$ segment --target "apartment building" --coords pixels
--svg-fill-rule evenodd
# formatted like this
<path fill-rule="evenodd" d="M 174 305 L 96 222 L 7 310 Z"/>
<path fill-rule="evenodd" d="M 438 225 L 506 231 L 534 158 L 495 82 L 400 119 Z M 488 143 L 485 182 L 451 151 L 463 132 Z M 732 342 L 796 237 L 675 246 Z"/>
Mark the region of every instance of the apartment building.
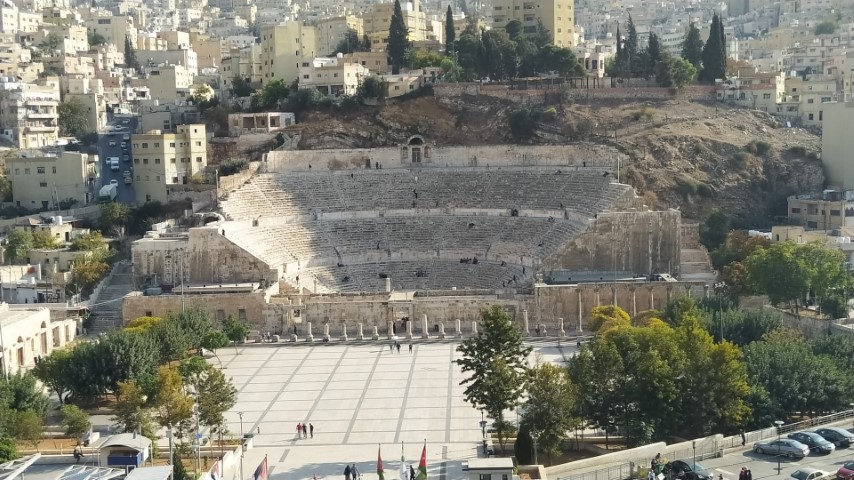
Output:
<path fill-rule="evenodd" d="M 77 78 L 72 78 L 68 77 L 64 78 L 63 100 L 78 99 L 86 109 L 88 114 L 88 123 L 90 131 L 102 131 L 105 127 L 107 122 L 106 107 L 107 104 L 102 80 L 97 78 L 91 77 L 78 76 Z"/>
<path fill-rule="evenodd" d="M 137 49 L 137 29 L 131 16 L 96 16 L 85 21 L 86 28 L 89 35 L 98 34 L 102 36 L 106 41 L 124 49 L 125 38 L 129 38 L 132 46 Z"/>
<path fill-rule="evenodd" d="M 494 28 L 503 28 L 509 21 L 516 20 L 522 23 L 523 33 L 527 35 L 536 35 L 538 23 L 540 20 L 544 26 L 550 33 L 552 37 L 552 41 L 555 46 L 569 48 L 575 45 L 574 0 L 494 0 L 492 16 Z"/>
<path fill-rule="evenodd" d="M 177 133 L 163 133 L 156 129 L 144 134 L 135 134 L 131 136 L 134 170 L 134 185 L 137 202 L 159 201 L 165 203 L 172 187 L 188 183 L 195 174 L 203 171 L 207 164 L 207 145 L 205 124 L 187 124 L 177 126 Z"/>
<path fill-rule="evenodd" d="M 162 65 L 149 68 L 147 78 L 133 80 L 132 85 L 136 87 L 147 87 L 150 95 L 145 97 L 160 101 L 164 103 L 174 103 L 178 100 L 186 99 L 191 95 L 190 88 L 192 84 L 192 77 L 185 67 L 181 65 Z"/>
<path fill-rule="evenodd" d="M 22 310 L 16 309 L 12 311 L 7 303 L 0 303 L 0 318 L 1 326 L 4 332 L 3 338 L 0 342 L 0 368 L 4 374 L 14 375 L 28 371 L 35 367 L 36 358 L 49 356 L 52 351 L 62 348 L 76 337 L 77 328 L 75 319 L 51 320 L 50 310 L 46 308 L 38 308 L 34 305 L 32 309 Z"/>
<path fill-rule="evenodd" d="M 784 100 L 785 90 L 785 74 L 781 72 L 762 72 L 751 66 L 739 69 L 736 76 L 723 81 L 717 80 L 715 86 L 717 100 L 732 103 L 741 106 L 773 113 L 777 112 L 777 105 Z"/>
<path fill-rule="evenodd" d="M 355 52 L 343 55 L 343 60 L 348 63 L 354 63 L 359 64 L 368 69 L 371 73 L 379 75 L 387 74 L 391 73 L 391 66 L 389 62 L 387 53 L 383 51 L 373 51 L 369 52 Z"/>
<path fill-rule="evenodd" d="M 370 38 L 372 49 L 386 50 L 388 41 L 390 23 L 395 3 L 379 3 L 374 5 L 371 11 L 367 12 L 362 16 L 364 33 Z M 428 40 L 432 34 L 428 29 L 428 24 L 426 15 L 420 8 L 418 0 L 411 2 L 400 2 L 404 23 L 408 30 L 408 40 L 414 42 Z"/>
<path fill-rule="evenodd" d="M 822 126 L 825 104 L 837 101 L 838 97 L 837 91 L 837 80 L 833 77 L 825 75 L 812 75 L 804 79 L 800 77 L 790 77 L 785 80 L 786 93 L 792 101 L 798 102 L 800 122 L 804 125 L 813 126 Z"/>
<path fill-rule="evenodd" d="M 27 149 L 39 148 L 56 144 L 58 137 L 58 119 L 57 108 L 60 99 L 59 86 L 59 81 L 57 77 L 49 77 L 44 79 L 40 79 L 40 83 L 23 83 L 12 80 L 0 83 L 0 127 L 2 136 L 15 144 L 18 148 Z"/>
<path fill-rule="evenodd" d="M 330 55 L 334 53 L 335 49 L 341 41 L 345 39 L 348 31 L 351 30 L 355 31 L 358 39 L 361 40 L 364 33 L 363 22 L 363 18 L 353 15 L 343 15 L 329 18 L 323 18 L 316 23 L 317 37 L 317 41 L 316 50 L 322 55 Z"/>
<path fill-rule="evenodd" d="M 6 159 L 6 171 L 11 184 L 13 201 L 16 206 L 32 209 L 41 209 L 56 208 L 60 203 L 72 198 L 82 205 L 87 204 L 96 197 L 95 187 L 97 156 L 76 152 L 63 152 L 57 155 L 39 151 L 25 150 L 19 152 L 17 157 Z"/>
<path fill-rule="evenodd" d="M 822 161 L 827 179 L 828 186 L 849 190 L 854 189 L 854 164 L 851 160 L 851 152 L 854 152 L 854 137 L 851 133 L 851 127 L 854 123 L 854 102 L 838 102 L 823 104 L 822 153 Z"/>
<path fill-rule="evenodd" d="M 232 82 L 235 77 L 249 79 L 253 85 L 257 85 L 261 83 L 262 76 L 261 51 L 262 47 L 257 44 L 253 44 L 246 47 L 233 49 L 227 54 L 222 63 L 221 74 L 223 88 L 227 90 L 232 88 Z"/>
<path fill-rule="evenodd" d="M 345 62 L 342 55 L 341 59 L 337 57 L 327 58 L 318 58 L 306 63 L 310 65 L 299 68 L 299 90 L 316 89 L 326 95 L 355 95 L 361 82 L 362 78 L 370 74 L 369 70 L 360 64 Z"/>
<path fill-rule="evenodd" d="M 198 60 L 197 53 L 191 48 L 185 48 L 183 49 L 155 50 L 137 50 L 137 57 L 142 64 L 144 62 L 149 65 L 179 65 L 185 68 L 189 76 L 190 84 L 195 76 L 198 75 Z"/>
<path fill-rule="evenodd" d="M 301 65 L 310 66 L 311 59 L 316 56 L 317 31 L 314 26 L 306 25 L 298 21 L 290 20 L 277 25 L 266 25 L 261 28 L 261 84 L 278 78 L 288 84 L 297 79 Z"/>

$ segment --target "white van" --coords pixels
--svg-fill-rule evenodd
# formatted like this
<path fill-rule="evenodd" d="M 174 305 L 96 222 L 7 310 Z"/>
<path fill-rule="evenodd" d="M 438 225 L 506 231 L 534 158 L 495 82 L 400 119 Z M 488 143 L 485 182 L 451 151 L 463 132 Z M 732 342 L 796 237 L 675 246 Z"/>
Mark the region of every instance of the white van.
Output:
<path fill-rule="evenodd" d="M 120 165 L 119 158 L 117 157 L 109 157 L 108 160 L 109 165 L 111 170 L 117 171 L 120 169 Z"/>

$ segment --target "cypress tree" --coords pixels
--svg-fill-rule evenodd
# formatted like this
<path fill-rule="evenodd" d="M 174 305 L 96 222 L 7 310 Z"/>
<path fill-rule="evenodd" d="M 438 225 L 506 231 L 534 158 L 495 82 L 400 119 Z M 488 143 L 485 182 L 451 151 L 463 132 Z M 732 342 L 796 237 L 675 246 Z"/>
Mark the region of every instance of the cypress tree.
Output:
<path fill-rule="evenodd" d="M 409 48 L 408 31 L 403 18 L 402 10 L 400 4 L 400 0 L 395 0 L 393 13 L 391 19 L 389 31 L 388 44 L 387 52 L 392 69 L 392 74 L 399 74 L 401 68 L 405 63 L 406 54 Z"/>
<path fill-rule="evenodd" d="M 623 77 L 623 65 L 624 63 L 621 33 L 619 23 L 617 27 L 616 38 L 616 47 L 614 61 L 615 68 L 615 72 L 617 77 Z"/>
<path fill-rule="evenodd" d="M 721 16 L 718 23 L 721 52 L 721 63 L 722 67 L 721 70 L 724 74 L 720 77 L 725 79 L 726 71 L 726 66 L 727 50 L 726 39 L 723 22 L 723 18 Z"/>
<path fill-rule="evenodd" d="M 646 56 L 645 75 L 647 78 L 654 75 L 656 65 L 661 59 L 661 51 L 659 39 L 656 34 L 650 32 L 648 45 L 646 51 Z"/>
<path fill-rule="evenodd" d="M 453 13 L 450 5 L 448 5 L 446 13 L 445 26 L 446 53 L 451 54 L 455 51 L 455 32 L 453 18 Z"/>
<path fill-rule="evenodd" d="M 639 66 L 637 61 L 638 57 L 638 35 L 631 15 L 629 15 L 627 26 L 627 37 L 624 46 L 625 65 L 626 71 L 629 76 L 636 74 Z"/>
<path fill-rule="evenodd" d="M 130 42 L 130 37 L 126 36 L 125 41 L 124 51 L 125 57 L 125 66 L 129 68 L 133 68 L 138 71 L 140 70 L 140 66 L 137 59 L 135 50 Z"/>
<path fill-rule="evenodd" d="M 701 66 L 704 44 L 700 36 L 700 32 L 693 22 L 691 22 L 685 39 L 682 45 L 681 55 L 684 59 L 693 64 L 695 68 L 699 70 Z"/>
<path fill-rule="evenodd" d="M 703 63 L 703 67 L 701 71 L 701 80 L 714 85 L 715 80 L 724 78 L 725 74 L 725 57 L 724 59 L 725 45 L 721 44 L 722 25 L 716 13 L 712 21 L 709 38 L 704 47 L 702 57 Z"/>

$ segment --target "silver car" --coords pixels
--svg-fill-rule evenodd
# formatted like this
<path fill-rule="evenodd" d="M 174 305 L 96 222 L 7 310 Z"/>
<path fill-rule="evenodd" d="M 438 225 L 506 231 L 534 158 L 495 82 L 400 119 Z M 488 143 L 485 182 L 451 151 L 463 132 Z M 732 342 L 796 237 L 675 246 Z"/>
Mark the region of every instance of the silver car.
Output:
<path fill-rule="evenodd" d="M 809 447 L 795 440 L 789 439 L 781 439 L 768 442 L 757 442 L 753 447 L 753 451 L 758 454 L 782 455 L 791 458 L 805 458 L 809 453 Z"/>

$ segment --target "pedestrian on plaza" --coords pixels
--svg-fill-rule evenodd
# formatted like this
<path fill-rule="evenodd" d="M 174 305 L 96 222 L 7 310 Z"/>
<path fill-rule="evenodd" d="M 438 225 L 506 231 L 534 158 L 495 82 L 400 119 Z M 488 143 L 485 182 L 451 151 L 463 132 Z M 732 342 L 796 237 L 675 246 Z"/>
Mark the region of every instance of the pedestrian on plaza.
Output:
<path fill-rule="evenodd" d="M 746 444 L 746 436 L 745 432 L 742 431 L 741 434 L 741 444 L 743 448 Z"/>
<path fill-rule="evenodd" d="M 304 422 L 302 425 L 302 427 L 303 437 L 306 438 L 308 437 L 307 430 L 307 426 Z"/>
<path fill-rule="evenodd" d="M 389 343 L 390 351 L 392 354 L 394 351 L 395 342 L 393 341 Z"/>
<path fill-rule="evenodd" d="M 313 424 L 309 423 L 310 434 L 312 439 L 313 439 L 313 437 L 314 429 Z"/>
<path fill-rule="evenodd" d="M 746 471 L 746 480 L 753 480 L 752 473 L 752 471 L 748 468 Z"/>
<path fill-rule="evenodd" d="M 298 423 L 296 427 L 297 433 L 297 438 L 299 439 L 301 436 L 302 427 L 301 423 Z"/>
<path fill-rule="evenodd" d="M 742 467 L 742 468 L 739 473 L 739 480 L 747 480 L 746 477 L 746 467 Z"/>
<path fill-rule="evenodd" d="M 354 480 L 358 480 L 358 479 L 360 475 L 356 468 L 355 464 L 352 464 L 351 469 L 351 475 L 353 479 Z"/>
<path fill-rule="evenodd" d="M 410 480 L 415 480 L 416 475 L 415 472 L 414 468 L 412 464 L 411 463 L 409 467 L 410 469 Z"/>
<path fill-rule="evenodd" d="M 398 355 L 400 352 L 401 346 L 399 342 L 396 342 L 396 347 Z"/>
<path fill-rule="evenodd" d="M 77 446 L 76 446 L 74 450 L 73 455 L 76 461 L 77 464 L 83 456 L 81 447 L 79 445 Z"/>
<path fill-rule="evenodd" d="M 350 480 L 351 476 L 351 469 L 349 465 L 346 465 L 344 471 L 345 480 Z"/>
<path fill-rule="evenodd" d="M 410 343 L 408 347 L 410 355 L 413 351 L 413 345 L 410 341 Z"/>

